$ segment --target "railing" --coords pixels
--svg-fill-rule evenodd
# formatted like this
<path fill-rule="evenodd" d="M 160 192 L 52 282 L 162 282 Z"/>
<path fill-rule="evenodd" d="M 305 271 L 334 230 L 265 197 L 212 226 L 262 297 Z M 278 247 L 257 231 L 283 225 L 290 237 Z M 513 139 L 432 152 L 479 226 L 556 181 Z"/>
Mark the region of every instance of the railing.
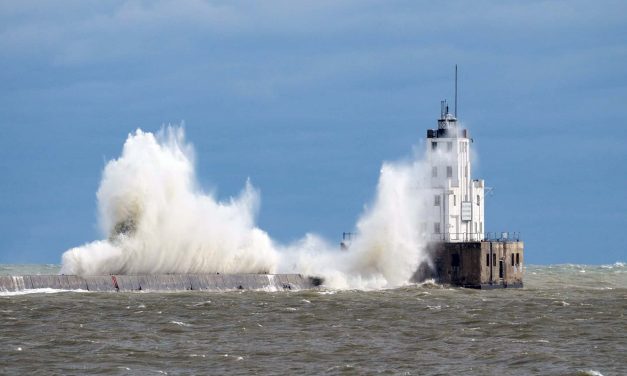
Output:
<path fill-rule="evenodd" d="M 352 241 L 354 237 L 356 237 L 357 234 L 352 232 L 343 232 L 342 235 L 342 240 L 345 241 Z"/>
<path fill-rule="evenodd" d="M 521 240 L 520 232 L 489 232 L 485 233 L 473 232 L 469 233 L 466 232 L 462 233 L 450 233 L 432 234 L 431 239 L 435 241 L 440 241 L 453 242 L 457 241 L 461 242 L 484 241 L 494 241 L 509 242 L 507 241 L 516 242 Z"/>
<path fill-rule="evenodd" d="M 436 240 L 447 241 L 460 241 L 464 242 L 475 241 L 480 241 L 484 238 L 482 233 L 469 233 L 463 232 L 465 233 L 450 233 L 434 234 L 438 239 Z"/>
<path fill-rule="evenodd" d="M 343 250 L 347 250 L 350 248 L 352 241 L 357 235 L 356 233 L 348 232 L 343 232 L 342 235 L 342 240 L 340 243 L 340 248 Z"/>
<path fill-rule="evenodd" d="M 503 241 L 505 242 L 510 241 L 515 242 L 520 241 L 521 237 L 521 233 L 519 232 L 489 232 L 485 234 L 485 240 L 499 241 Z"/>

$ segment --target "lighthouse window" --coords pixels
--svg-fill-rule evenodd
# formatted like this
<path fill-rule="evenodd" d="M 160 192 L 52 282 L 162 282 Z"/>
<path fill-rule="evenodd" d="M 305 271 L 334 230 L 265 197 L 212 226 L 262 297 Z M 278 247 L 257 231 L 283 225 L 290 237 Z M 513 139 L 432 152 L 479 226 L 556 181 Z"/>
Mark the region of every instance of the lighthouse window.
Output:
<path fill-rule="evenodd" d="M 493 253 L 492 256 L 493 256 L 493 260 L 491 261 L 493 261 L 492 266 L 496 265 L 496 253 Z"/>
<path fill-rule="evenodd" d="M 437 148 L 437 142 L 432 142 L 432 150 L 436 150 Z"/>
<path fill-rule="evenodd" d="M 490 265 L 490 254 L 486 254 L 486 266 L 489 267 Z"/>
<path fill-rule="evenodd" d="M 453 195 L 453 206 L 456 206 L 456 195 Z"/>
<path fill-rule="evenodd" d="M 434 166 L 432 168 L 432 177 L 437 177 L 437 168 L 438 167 Z"/>
<path fill-rule="evenodd" d="M 439 234 L 440 234 L 441 229 L 440 228 L 440 223 L 434 223 L 434 233 Z"/>
<path fill-rule="evenodd" d="M 518 264 L 519 266 L 520 262 L 520 254 L 518 253 L 516 253 L 516 264 Z"/>
<path fill-rule="evenodd" d="M 479 207 L 481 200 L 480 195 L 477 195 L 477 204 Z"/>
<path fill-rule="evenodd" d="M 452 166 L 447 166 L 447 178 L 451 178 L 452 176 Z"/>
<path fill-rule="evenodd" d="M 514 266 L 515 264 L 515 257 L 513 253 L 511 255 L 511 266 Z"/>
<path fill-rule="evenodd" d="M 448 152 L 452 151 L 452 142 L 447 142 L 447 151 L 450 151 Z"/>
<path fill-rule="evenodd" d="M 434 206 L 440 206 L 441 201 L 441 197 L 439 195 L 435 195 L 434 198 Z"/>

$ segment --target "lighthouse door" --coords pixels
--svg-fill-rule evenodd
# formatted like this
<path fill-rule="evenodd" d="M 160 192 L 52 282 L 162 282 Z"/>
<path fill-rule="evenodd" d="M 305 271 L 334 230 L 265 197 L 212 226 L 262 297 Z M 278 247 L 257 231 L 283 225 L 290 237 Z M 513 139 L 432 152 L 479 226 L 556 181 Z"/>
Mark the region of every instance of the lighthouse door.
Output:
<path fill-rule="evenodd" d="M 503 279 L 504 277 L 504 262 L 501 258 L 501 260 L 499 260 L 499 278 Z"/>

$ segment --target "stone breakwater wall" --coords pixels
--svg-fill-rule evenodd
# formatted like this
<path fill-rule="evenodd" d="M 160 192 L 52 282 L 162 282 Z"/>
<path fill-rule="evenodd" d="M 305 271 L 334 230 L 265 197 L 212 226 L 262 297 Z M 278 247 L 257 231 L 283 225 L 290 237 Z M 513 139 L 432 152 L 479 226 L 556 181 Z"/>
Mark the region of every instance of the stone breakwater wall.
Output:
<path fill-rule="evenodd" d="M 312 289 L 322 285 L 321 278 L 303 276 L 299 274 L 167 274 L 165 275 L 115 275 L 93 276 L 59 275 L 40 275 L 0 276 L 0 291 L 11 292 L 46 288 L 50 289 L 113 292 L 150 291 L 157 292 L 198 290 L 199 291 L 226 291 L 249 290 L 279 291 Z"/>

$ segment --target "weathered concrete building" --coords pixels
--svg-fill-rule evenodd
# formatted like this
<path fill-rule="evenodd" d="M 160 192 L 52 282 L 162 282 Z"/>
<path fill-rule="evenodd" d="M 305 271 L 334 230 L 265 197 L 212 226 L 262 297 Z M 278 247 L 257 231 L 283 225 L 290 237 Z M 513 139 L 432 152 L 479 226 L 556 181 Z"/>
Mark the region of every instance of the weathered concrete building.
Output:
<path fill-rule="evenodd" d="M 428 250 L 433 263 L 424 265 L 415 273 L 414 280 L 421 281 L 428 279 L 433 279 L 439 282 L 463 287 L 483 289 L 521 287 L 523 286 L 523 242 L 518 240 L 501 239 L 497 240 L 486 240 L 471 242 L 435 242 L 431 243 Z"/>

